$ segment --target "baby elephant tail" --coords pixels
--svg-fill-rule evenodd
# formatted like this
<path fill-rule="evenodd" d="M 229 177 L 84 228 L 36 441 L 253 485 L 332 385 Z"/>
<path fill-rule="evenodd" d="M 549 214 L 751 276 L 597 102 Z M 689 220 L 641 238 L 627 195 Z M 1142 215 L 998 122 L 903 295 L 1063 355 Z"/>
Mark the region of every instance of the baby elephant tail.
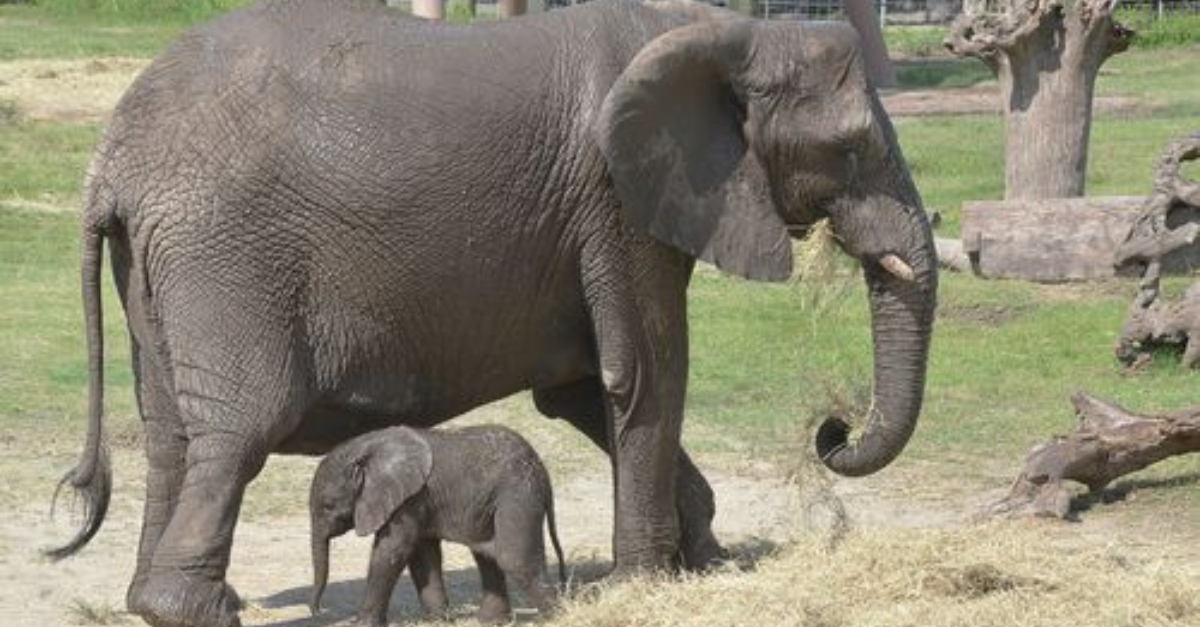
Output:
<path fill-rule="evenodd" d="M 558 537 L 555 518 L 555 511 L 553 494 L 551 490 L 548 495 L 547 510 L 547 526 L 552 545 L 556 555 L 558 562 L 559 581 L 560 585 L 565 586 L 567 582 L 567 578 L 565 562 L 563 551 Z"/>

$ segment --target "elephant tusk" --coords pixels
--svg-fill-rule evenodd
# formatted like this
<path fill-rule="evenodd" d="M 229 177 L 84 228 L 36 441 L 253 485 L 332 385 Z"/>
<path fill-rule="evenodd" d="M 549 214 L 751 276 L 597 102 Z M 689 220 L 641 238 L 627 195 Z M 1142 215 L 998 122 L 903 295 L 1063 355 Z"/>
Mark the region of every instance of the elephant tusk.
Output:
<path fill-rule="evenodd" d="M 879 260 L 879 264 L 886 270 L 894 276 L 906 282 L 912 282 L 915 278 L 915 273 L 909 264 L 896 255 L 890 253 L 885 255 Z"/>

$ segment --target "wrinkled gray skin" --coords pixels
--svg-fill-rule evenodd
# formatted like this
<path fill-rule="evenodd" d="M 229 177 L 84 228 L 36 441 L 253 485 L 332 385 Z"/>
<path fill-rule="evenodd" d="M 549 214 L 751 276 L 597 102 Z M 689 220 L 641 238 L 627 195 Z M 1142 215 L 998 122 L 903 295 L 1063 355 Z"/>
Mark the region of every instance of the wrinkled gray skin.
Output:
<path fill-rule="evenodd" d="M 890 124 L 864 74 L 855 35 L 848 26 L 745 20 L 687 4 L 656 6 L 604 0 L 515 20 L 466 27 L 404 20 L 370 4 L 335 0 L 298 0 L 264 4 L 229 14 L 186 34 L 142 74 L 121 101 L 92 167 L 83 219 L 83 293 L 88 332 L 91 399 L 86 453 L 63 482 L 82 492 L 89 507 L 80 535 L 53 555 L 69 555 L 93 536 L 104 516 L 110 476 L 101 441 L 100 256 L 107 240 L 134 347 L 134 366 L 149 463 L 144 525 L 128 607 L 154 625 L 225 626 L 237 624 L 237 596 L 224 580 L 242 493 L 272 452 L 319 454 L 356 435 L 395 423 L 426 427 L 521 390 L 532 390 L 539 411 L 569 421 L 612 455 L 615 487 L 614 558 L 618 571 L 670 568 L 678 558 L 695 567 L 720 554 L 710 531 L 712 492 L 679 447 L 688 364 L 686 289 L 697 257 L 751 280 L 784 280 L 793 266 L 789 239 L 827 215 L 845 252 L 861 260 L 872 313 L 875 360 L 873 412 L 855 439 L 842 419 L 830 419 L 817 431 L 817 451 L 829 468 L 849 476 L 883 469 L 905 448 L 920 411 L 936 291 L 935 253 L 927 219 Z"/>
<path fill-rule="evenodd" d="M 504 427 L 484 426 L 444 432 L 395 427 L 364 434 L 337 447 L 320 463 L 311 485 L 310 500 L 314 586 L 310 607 L 316 613 L 328 578 L 330 540 L 354 528 L 359 535 L 375 534 L 365 592 L 358 616 L 359 623 L 374 626 L 386 625 L 390 596 L 402 571 L 407 566 L 426 614 L 442 616 L 448 604 L 441 566 L 441 539 L 469 546 L 480 570 L 483 592 L 478 618 L 481 622 L 506 623 L 512 618 L 506 582 L 513 582 L 532 605 L 548 611 L 551 597 L 541 590 L 540 577 L 546 560 L 542 528 L 544 518 L 559 562 L 560 583 L 565 582 L 563 557 L 554 522 L 553 498 L 549 476 L 533 447 L 516 433 Z"/>

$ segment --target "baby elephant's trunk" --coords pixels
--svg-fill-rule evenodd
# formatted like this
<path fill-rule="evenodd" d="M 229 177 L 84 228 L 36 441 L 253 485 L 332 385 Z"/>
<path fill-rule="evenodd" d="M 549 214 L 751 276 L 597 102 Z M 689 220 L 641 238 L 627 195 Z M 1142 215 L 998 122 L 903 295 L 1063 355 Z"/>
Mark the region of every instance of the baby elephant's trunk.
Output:
<path fill-rule="evenodd" d="M 309 603 L 311 613 L 315 615 L 319 612 L 321 599 L 328 580 L 330 541 L 329 535 L 325 533 L 318 533 L 315 529 L 312 538 L 312 555 L 314 583 Z"/>

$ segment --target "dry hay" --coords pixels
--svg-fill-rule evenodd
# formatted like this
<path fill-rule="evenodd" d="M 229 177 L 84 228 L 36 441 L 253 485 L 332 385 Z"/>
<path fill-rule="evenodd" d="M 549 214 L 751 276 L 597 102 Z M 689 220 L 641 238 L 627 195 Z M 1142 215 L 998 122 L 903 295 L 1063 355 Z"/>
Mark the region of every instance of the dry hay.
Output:
<path fill-rule="evenodd" d="M 78 60 L 47 60 L 41 59 L 0 62 L 0 101 L 12 101 L 23 117 L 36 120 L 83 122 L 97 122 L 110 115 L 118 100 L 136 76 L 148 64 L 144 59 L 106 58 Z"/>
<path fill-rule="evenodd" d="M 1163 571 L 1158 564 L 1134 564 L 1111 550 L 1099 549 L 1073 551 L 1057 546 L 1038 527 L 1012 524 L 934 531 L 905 530 L 852 533 L 832 552 L 821 539 L 803 540 L 758 563 L 754 572 L 730 572 L 675 581 L 644 579 L 582 589 L 566 602 L 564 613 L 546 625 L 601 627 L 622 625 L 687 627 L 692 625 L 710 627 L 752 625 L 831 627 L 852 626 L 1056 627 L 1085 624 L 1092 627 L 1200 625 L 1200 579 Z"/>
<path fill-rule="evenodd" d="M 889 115 L 895 117 L 972 114 L 997 114 L 1001 112 L 1003 103 L 996 83 L 990 83 L 986 85 L 960 88 L 944 88 L 912 89 L 889 91 L 882 94 L 882 102 Z M 1146 115 L 1161 107 L 1159 103 L 1137 97 L 1104 95 L 1095 97 L 1093 107 L 1096 112 L 1113 115 Z"/>

